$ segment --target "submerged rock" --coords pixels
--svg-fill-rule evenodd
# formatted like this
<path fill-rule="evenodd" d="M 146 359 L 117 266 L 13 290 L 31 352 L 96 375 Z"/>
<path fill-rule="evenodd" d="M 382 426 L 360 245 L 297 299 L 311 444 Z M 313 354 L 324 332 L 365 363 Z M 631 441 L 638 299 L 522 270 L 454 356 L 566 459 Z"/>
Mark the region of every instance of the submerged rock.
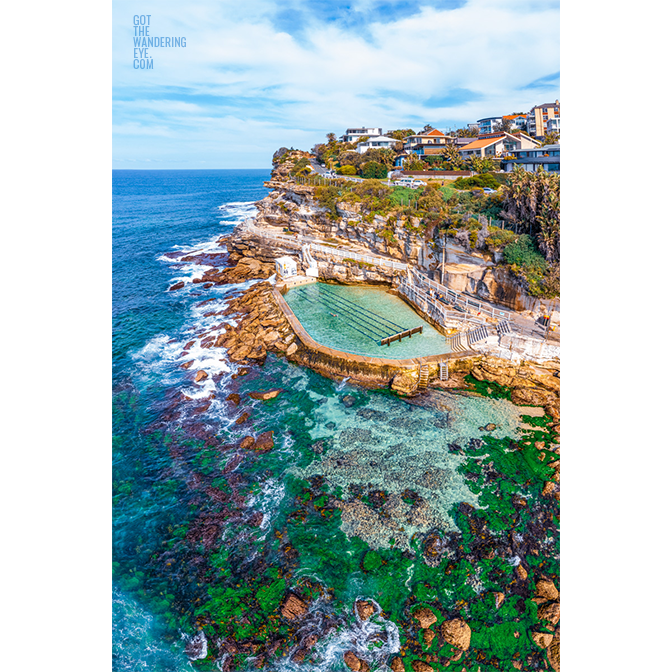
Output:
<path fill-rule="evenodd" d="M 352 407 L 356 402 L 356 400 L 354 396 L 350 395 L 345 395 L 341 397 L 341 403 L 348 408 Z"/>
<path fill-rule="evenodd" d="M 368 664 L 364 661 L 357 657 L 355 653 L 351 651 L 344 652 L 343 659 L 344 661 L 349 668 L 355 672 L 366 672 L 370 669 Z"/>
<path fill-rule="evenodd" d="M 208 374 L 204 370 L 200 370 L 196 373 L 195 378 L 195 382 L 199 382 L 204 379 L 208 378 Z"/>
<path fill-rule="evenodd" d="M 274 445 L 273 432 L 272 430 L 260 434 L 255 443 L 254 448 L 256 452 L 266 453 L 273 449 Z"/>
<path fill-rule="evenodd" d="M 531 632 L 530 634 L 531 638 L 540 648 L 545 649 L 549 647 L 553 639 L 553 634 L 536 632 Z"/>

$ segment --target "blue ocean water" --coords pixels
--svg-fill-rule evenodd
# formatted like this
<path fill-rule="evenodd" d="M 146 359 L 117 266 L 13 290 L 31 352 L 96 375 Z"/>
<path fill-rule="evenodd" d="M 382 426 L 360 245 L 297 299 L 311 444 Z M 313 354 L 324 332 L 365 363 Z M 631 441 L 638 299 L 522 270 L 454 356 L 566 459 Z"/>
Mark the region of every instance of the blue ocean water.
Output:
<path fill-rule="evenodd" d="M 173 328 L 182 322 L 185 303 L 179 295 L 165 293 L 172 275 L 170 267 L 156 263 L 157 258 L 177 246 L 189 247 L 231 231 L 234 223 L 255 213 L 252 203 L 261 199 L 269 193 L 262 183 L 271 175 L 268 170 L 114 170 L 112 179 L 113 195 L 113 344 L 115 376 L 123 373 L 122 360 L 131 349 L 139 347 L 155 333 Z M 221 204 L 229 207 L 220 210 Z"/>
<path fill-rule="evenodd" d="M 156 486 L 171 468 L 170 456 L 152 448 L 140 431 L 157 415 L 152 409 L 171 386 L 160 383 L 172 367 L 157 352 L 155 357 L 138 355 L 157 338 L 168 340 L 167 334 L 178 333 L 188 321 L 189 311 L 197 295 L 167 292 L 174 279 L 185 271 L 159 259 L 174 250 L 187 250 L 208 244 L 232 230 L 235 223 L 255 213 L 254 203 L 269 193 L 262 183 L 271 173 L 265 170 L 114 170 L 112 176 L 113 198 L 113 342 L 114 432 L 113 457 L 114 500 L 113 538 L 115 563 L 113 660 L 114 670 L 171 670 L 192 669 L 182 654 L 183 645 L 175 637 L 175 631 L 165 640 L 165 629 L 152 613 L 151 598 L 139 604 L 136 589 L 145 576 L 134 582 L 129 574 L 141 573 L 144 550 L 155 548 L 148 541 L 165 537 L 167 526 L 189 513 L 176 490 Z M 162 605 L 154 602 L 156 612 Z"/>

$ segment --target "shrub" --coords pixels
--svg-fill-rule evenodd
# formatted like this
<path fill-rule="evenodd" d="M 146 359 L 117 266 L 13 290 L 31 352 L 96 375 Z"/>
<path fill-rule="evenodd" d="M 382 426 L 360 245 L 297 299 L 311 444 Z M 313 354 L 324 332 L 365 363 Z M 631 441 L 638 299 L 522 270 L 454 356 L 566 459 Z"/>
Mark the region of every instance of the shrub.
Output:
<path fill-rule="evenodd" d="M 385 165 L 381 163 L 373 161 L 370 161 L 363 164 L 361 168 L 361 176 L 367 179 L 383 179 L 387 177 L 387 169 Z"/>
<path fill-rule="evenodd" d="M 517 266 L 526 269 L 539 271 L 543 274 L 547 269 L 547 263 L 545 259 L 535 247 L 530 236 L 526 234 L 521 234 L 517 240 L 507 245 L 504 250 L 504 259 L 508 264 Z"/>
<path fill-rule="evenodd" d="M 351 165 L 345 165 L 340 167 L 336 170 L 337 174 L 344 175 L 349 175 L 353 176 L 357 174 L 357 171 L 355 167 Z"/>
<path fill-rule="evenodd" d="M 454 185 L 457 189 L 466 190 L 473 188 L 484 188 L 486 187 L 494 189 L 498 189 L 501 183 L 490 173 L 486 173 L 467 178 L 460 177 L 455 180 Z"/>

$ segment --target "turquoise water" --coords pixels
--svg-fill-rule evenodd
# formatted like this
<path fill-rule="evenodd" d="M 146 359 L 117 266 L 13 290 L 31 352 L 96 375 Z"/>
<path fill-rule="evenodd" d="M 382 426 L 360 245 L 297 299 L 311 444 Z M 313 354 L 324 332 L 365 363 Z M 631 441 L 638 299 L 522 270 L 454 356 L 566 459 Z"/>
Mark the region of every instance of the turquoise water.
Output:
<path fill-rule="evenodd" d="M 359 355 L 399 359 L 448 353 L 450 349 L 442 335 L 404 302 L 384 289 L 372 287 L 356 287 L 317 283 L 292 289 L 287 292 L 285 299 L 310 336 L 319 343 L 338 350 Z M 423 332 L 386 345 L 380 346 L 380 339 L 417 326 L 423 326 Z"/>

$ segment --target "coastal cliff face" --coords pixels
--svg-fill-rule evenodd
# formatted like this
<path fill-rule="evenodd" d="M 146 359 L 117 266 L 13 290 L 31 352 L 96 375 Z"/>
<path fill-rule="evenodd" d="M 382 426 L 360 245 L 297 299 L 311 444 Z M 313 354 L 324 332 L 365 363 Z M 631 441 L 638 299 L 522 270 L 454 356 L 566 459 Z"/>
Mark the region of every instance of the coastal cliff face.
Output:
<path fill-rule="evenodd" d="M 267 197 L 256 203 L 258 213 L 255 219 L 257 226 L 313 237 L 327 242 L 360 246 L 372 254 L 378 254 L 417 266 L 438 280 L 442 269 L 445 284 L 449 287 L 519 311 L 535 311 L 547 303 L 528 295 L 520 282 L 507 267 L 496 264 L 483 254 L 462 248 L 456 241 L 446 243 L 445 256 L 442 248 L 443 242 L 427 238 L 418 218 L 405 216 L 384 216 L 365 212 L 361 203 L 342 201 L 335 202 L 335 216 L 320 204 L 316 196 L 316 187 L 295 182 L 290 173 L 293 162 L 289 160 L 274 168 L 271 179 L 264 185 L 273 190 Z M 379 277 L 363 269 L 356 270 L 349 264 L 337 264 L 340 268 L 327 263 L 320 270 L 326 278 L 344 282 L 368 281 L 373 282 L 385 282 L 391 280 L 391 275 L 384 273 Z M 302 158 L 305 153 L 296 153 L 295 159 Z"/>

